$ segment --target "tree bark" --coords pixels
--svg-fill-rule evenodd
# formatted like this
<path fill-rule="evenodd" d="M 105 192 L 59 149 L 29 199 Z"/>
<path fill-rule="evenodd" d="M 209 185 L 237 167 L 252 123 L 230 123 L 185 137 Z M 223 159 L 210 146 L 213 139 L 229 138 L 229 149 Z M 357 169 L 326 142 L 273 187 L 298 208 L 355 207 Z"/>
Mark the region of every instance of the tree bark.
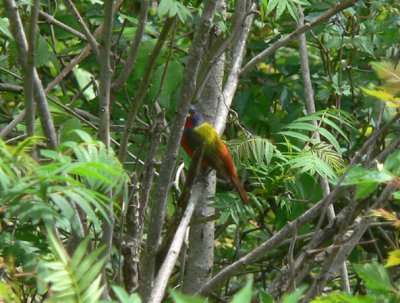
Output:
<path fill-rule="evenodd" d="M 180 98 L 177 104 L 177 112 L 175 118 L 167 144 L 162 166 L 161 166 L 159 178 L 155 186 L 155 196 L 153 206 L 151 211 L 149 228 L 147 238 L 142 264 L 140 287 L 140 293 L 143 300 L 147 303 L 153 283 L 155 267 L 155 259 L 159 244 L 166 211 L 168 194 L 173 174 L 185 121 L 196 85 L 196 81 L 205 46 L 216 10 L 216 1 L 210 0 L 204 2 L 204 8 L 202 16 L 195 34 L 194 39 L 189 51 L 189 58 L 184 73 Z"/>

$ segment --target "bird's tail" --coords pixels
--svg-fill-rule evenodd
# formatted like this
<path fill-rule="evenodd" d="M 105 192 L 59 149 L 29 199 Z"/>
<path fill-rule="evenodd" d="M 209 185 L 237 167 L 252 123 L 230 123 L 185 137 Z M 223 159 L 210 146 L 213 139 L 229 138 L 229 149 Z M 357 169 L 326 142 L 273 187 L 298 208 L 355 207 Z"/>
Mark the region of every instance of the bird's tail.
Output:
<path fill-rule="evenodd" d="M 237 190 L 241 199 L 244 204 L 249 204 L 250 200 L 248 195 L 245 190 L 242 184 L 237 176 L 230 176 L 230 179 L 234 186 Z"/>

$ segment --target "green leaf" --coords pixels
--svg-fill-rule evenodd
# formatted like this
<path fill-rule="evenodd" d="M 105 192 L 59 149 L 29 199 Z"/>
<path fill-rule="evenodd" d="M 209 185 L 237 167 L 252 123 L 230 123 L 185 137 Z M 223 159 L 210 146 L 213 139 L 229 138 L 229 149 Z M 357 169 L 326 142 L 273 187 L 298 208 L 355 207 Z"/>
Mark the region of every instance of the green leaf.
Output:
<path fill-rule="evenodd" d="M 310 123 L 298 122 L 295 121 L 295 122 L 289 124 L 284 127 L 286 129 L 304 130 L 307 131 L 315 131 L 316 129 L 316 127 Z"/>
<path fill-rule="evenodd" d="M 251 277 L 249 280 L 243 288 L 236 294 L 234 296 L 231 302 L 229 303 L 250 303 L 252 300 L 252 288 L 253 280 Z"/>
<path fill-rule="evenodd" d="M 360 183 L 355 195 L 355 199 L 362 199 L 367 197 L 378 187 L 379 183 L 371 181 L 367 182 Z"/>
<path fill-rule="evenodd" d="M 259 299 L 261 303 L 274 303 L 273 297 L 268 293 L 261 289 L 257 292 L 259 292 Z"/>
<path fill-rule="evenodd" d="M 335 123 L 328 119 L 324 117 L 322 117 L 322 121 L 326 124 L 332 127 L 333 128 L 342 135 L 343 139 L 344 138 L 348 143 L 349 141 L 346 135 L 340 127 Z"/>
<path fill-rule="evenodd" d="M 386 265 L 385 263 L 385 267 L 390 267 L 400 265 L 400 250 L 394 250 L 396 251 L 391 251 L 390 250 L 389 255 Z"/>
<path fill-rule="evenodd" d="M 374 51 L 372 39 L 366 36 L 362 36 L 356 35 L 354 38 L 354 43 L 360 50 L 369 54 L 372 56 L 374 56 Z"/>
<path fill-rule="evenodd" d="M 269 140 L 256 136 L 252 136 L 252 137 L 244 139 L 240 139 L 230 140 L 228 143 L 229 148 L 235 158 L 239 163 L 243 162 L 249 164 L 255 164 L 260 165 L 263 163 L 270 163 L 274 153 L 275 148 Z"/>
<path fill-rule="evenodd" d="M 377 297 L 375 296 L 369 295 L 357 296 L 353 296 L 343 292 L 333 291 L 335 292 L 330 292 L 325 294 L 322 296 L 318 297 L 311 301 L 311 303 L 339 303 L 337 302 L 344 303 L 376 303 L 377 301 Z"/>
<path fill-rule="evenodd" d="M 268 16 L 274 9 L 280 1 L 281 0 L 272 0 L 268 2 L 267 9 L 265 15 Z"/>
<path fill-rule="evenodd" d="M 367 287 L 371 289 L 382 291 L 394 291 L 392 286 L 391 281 L 383 265 L 381 265 L 375 262 L 370 263 L 362 264 L 353 264 L 354 269 L 358 276 L 365 281 Z"/>
<path fill-rule="evenodd" d="M 90 239 L 90 237 L 86 237 L 78 246 L 75 251 L 71 261 L 70 266 L 73 268 L 77 268 L 78 266 L 82 261 L 87 251 L 87 247 L 89 243 Z"/>
<path fill-rule="evenodd" d="M 302 295 L 307 288 L 308 287 L 303 285 L 296 289 L 295 291 L 290 294 L 284 294 L 282 299 L 282 303 L 298 303 Z"/>
<path fill-rule="evenodd" d="M 0 281 L 0 300 L 4 300 L 4 302 L 13 302 L 20 303 L 21 301 L 14 293 L 12 287 L 12 286 L 7 284 L 2 281 Z"/>
<path fill-rule="evenodd" d="M 93 74 L 89 72 L 82 68 L 76 67 L 74 67 L 72 71 L 78 84 L 80 89 L 83 89 L 95 78 Z M 95 92 L 93 88 L 93 84 L 83 91 L 83 94 L 87 100 L 93 100 L 96 96 Z"/>
<path fill-rule="evenodd" d="M 288 11 L 294 20 L 297 22 L 299 21 L 299 18 L 297 9 L 296 5 L 295 5 L 293 0 L 289 0 L 288 3 L 287 7 Z"/>
<path fill-rule="evenodd" d="M 280 0 L 277 7 L 276 12 L 276 19 L 278 20 L 282 14 L 285 9 L 287 5 L 287 1 L 289 0 Z"/>
<path fill-rule="evenodd" d="M 159 5 L 158 8 L 158 14 L 160 18 L 164 17 L 164 16 L 168 15 L 169 19 L 177 15 L 182 23 L 185 23 L 191 16 L 191 14 L 187 7 L 178 2 L 174 0 L 161 0 Z"/>
<path fill-rule="evenodd" d="M 300 133 L 295 132 L 291 131 L 283 131 L 276 133 L 282 135 L 292 137 L 306 142 L 309 141 L 310 138 L 307 136 Z"/>
<path fill-rule="evenodd" d="M 336 150 L 340 155 L 341 153 L 341 148 L 339 143 L 335 137 L 327 130 L 324 128 L 318 128 L 318 132 L 324 137 L 328 140 L 328 141 Z"/>
<path fill-rule="evenodd" d="M 304 6 L 308 6 L 311 5 L 310 2 L 309 2 L 305 0 L 291 0 L 290 2 L 296 3 Z"/>
<path fill-rule="evenodd" d="M 365 183 L 376 183 L 376 184 L 388 182 L 392 180 L 393 176 L 389 173 L 383 170 L 379 171 L 372 169 L 368 169 L 361 167 L 356 166 L 351 169 L 348 174 L 345 178 L 342 184 L 345 185 L 361 185 Z"/>
<path fill-rule="evenodd" d="M 35 65 L 36 67 L 40 67 L 49 63 L 50 59 L 50 54 L 49 47 L 48 43 L 44 37 L 40 36 L 39 36 L 36 47 L 36 53 L 39 55 L 35 56 Z"/>
<path fill-rule="evenodd" d="M 112 288 L 114 292 L 120 301 L 120 303 L 141 303 L 141 300 L 138 294 L 132 294 L 130 297 L 129 295 L 124 288 L 121 287 L 116 285 L 113 285 Z"/>
<path fill-rule="evenodd" d="M 101 286 L 100 287 L 101 279 L 101 275 L 97 275 L 96 279 L 91 281 L 88 283 L 88 287 L 84 288 L 83 289 L 83 285 L 79 285 L 80 290 L 84 290 L 81 294 L 82 299 L 82 302 L 87 303 L 97 303 L 99 298 L 101 297 L 105 285 Z M 94 266 L 98 266 L 97 262 Z"/>
<path fill-rule="evenodd" d="M 208 300 L 198 297 L 191 296 L 183 294 L 171 289 L 169 292 L 170 292 L 172 298 L 174 303 L 204 303 Z"/>
<path fill-rule="evenodd" d="M 9 23 L 7 18 L 0 18 L 0 32 L 1 32 L 9 39 L 13 39 L 13 37 L 9 29 Z"/>

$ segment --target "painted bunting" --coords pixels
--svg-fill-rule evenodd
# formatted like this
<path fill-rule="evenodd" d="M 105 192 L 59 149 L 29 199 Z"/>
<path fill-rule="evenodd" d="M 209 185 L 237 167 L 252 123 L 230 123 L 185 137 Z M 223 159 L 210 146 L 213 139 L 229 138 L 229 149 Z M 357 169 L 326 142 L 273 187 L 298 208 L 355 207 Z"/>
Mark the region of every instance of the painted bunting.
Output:
<path fill-rule="evenodd" d="M 212 125 L 204 120 L 202 115 L 193 104 L 192 106 L 191 104 L 188 117 L 186 120 L 183 135 L 181 140 L 181 144 L 189 156 L 192 157 L 195 149 L 206 142 L 206 144 L 202 161 L 202 166 L 210 166 L 224 177 L 230 180 L 239 193 L 240 197 L 244 204 L 249 204 L 249 198 L 244 188 L 239 179 L 232 157 L 228 148 Z"/>

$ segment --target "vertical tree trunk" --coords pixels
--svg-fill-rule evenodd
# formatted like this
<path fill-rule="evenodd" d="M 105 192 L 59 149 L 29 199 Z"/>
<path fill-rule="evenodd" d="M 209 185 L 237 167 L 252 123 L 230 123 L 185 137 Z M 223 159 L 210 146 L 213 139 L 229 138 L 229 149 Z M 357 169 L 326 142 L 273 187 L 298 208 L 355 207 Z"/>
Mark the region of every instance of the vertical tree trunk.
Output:
<path fill-rule="evenodd" d="M 212 276 L 212 271 L 214 256 L 214 221 L 210 220 L 203 223 L 194 224 L 190 227 L 189 240 L 189 249 L 184 276 L 183 291 L 189 294 L 195 294 Z M 222 82 L 224 74 L 225 58 L 223 54 L 214 66 L 212 66 L 211 76 L 209 76 L 200 97 L 200 103 L 199 107 L 206 120 L 213 123 L 219 113 L 217 111 L 218 103 L 222 101 Z M 215 195 L 216 179 L 215 170 L 207 176 L 205 183 L 198 182 L 193 186 L 205 188 L 201 196 L 194 213 L 192 221 L 196 222 L 196 219 L 202 219 L 213 216 L 215 212 L 209 197 Z M 224 5 L 222 1 L 219 7 L 223 9 Z M 210 49 L 215 41 L 211 41 L 209 47 Z"/>

